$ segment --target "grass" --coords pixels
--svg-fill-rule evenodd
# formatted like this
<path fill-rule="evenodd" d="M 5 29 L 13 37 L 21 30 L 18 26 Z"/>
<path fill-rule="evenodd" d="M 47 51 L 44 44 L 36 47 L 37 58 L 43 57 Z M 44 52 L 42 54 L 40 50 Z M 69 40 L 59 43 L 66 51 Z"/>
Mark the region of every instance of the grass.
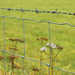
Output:
<path fill-rule="evenodd" d="M 74 72 L 75 70 L 75 59 L 74 61 L 75 57 L 75 27 L 67 26 L 69 25 L 62 26 L 51 24 L 51 42 L 52 42 L 61 46 L 63 46 L 64 49 L 60 53 L 56 59 L 60 60 L 54 63 L 54 66 L 56 66 L 67 71 L 71 71 Z M 66 0 L 61 1 L 57 0 L 56 1 L 52 0 L 34 0 L 28 1 L 30 0 L 13 0 L 15 1 L 9 0 L 3 0 L 1 1 L 0 2 L 0 7 L 13 8 L 22 8 L 20 7 L 27 9 L 34 9 L 35 11 L 36 7 L 38 10 L 56 10 L 56 7 L 58 10 L 56 11 L 70 12 L 74 13 L 75 3 L 75 1 L 73 0 Z M 38 23 L 30 21 L 25 21 L 25 33 L 26 45 L 25 43 L 26 51 L 26 57 L 34 59 L 36 59 L 40 60 L 40 51 L 41 45 L 40 41 L 37 41 L 36 38 L 43 37 L 49 38 L 48 24 L 46 23 Z M 74 25 L 75 25 L 75 20 L 74 22 L 75 16 L 71 15 L 65 15 L 61 14 L 57 15 L 58 14 L 41 13 L 37 15 L 36 13 L 30 12 L 26 12 L 22 13 L 19 11 L 10 11 L 10 12 L 6 10 L 0 10 L 0 15 L 6 15 L 4 16 L 14 17 L 30 19 L 34 19 L 39 21 L 40 20 L 48 21 L 60 23 L 70 23 Z M 6 47 L 6 51 L 8 51 L 12 52 L 14 51 L 10 51 L 9 48 L 10 47 L 14 45 L 15 44 L 11 42 L 7 39 L 12 38 L 19 38 L 23 40 L 23 21 L 22 21 L 15 19 L 5 19 L 5 33 Z M 29 60 L 25 60 L 25 66 L 30 73 L 32 75 L 38 75 L 39 73 L 40 72 L 35 72 L 31 70 L 34 68 L 39 68 L 39 64 L 40 65 L 38 62 L 34 62 Z M 3 46 L 4 46 L 3 37 L 3 20 L 4 19 L 0 18 L 0 49 L 4 49 Z M 24 50 L 23 44 L 19 45 L 18 43 L 19 47 L 18 45 L 19 50 L 15 53 L 18 55 L 23 55 L 23 48 Z M 71 74 L 65 73 L 60 71 L 56 69 L 54 69 L 54 74 L 57 75 L 73 75 Z M 47 75 L 48 73 L 48 67 L 43 65 L 42 66 L 42 71 L 43 75 Z M 49 60 L 45 61 L 45 60 L 50 56 L 43 53 L 43 62 L 49 63 Z M 3 64 L 4 66 L 3 61 L 0 61 L 1 65 L 0 66 L 0 73 L 4 73 Z M 9 61 L 7 57 L 10 55 L 8 54 L 4 54 L 7 56 L 6 59 L 6 68 L 8 71 L 8 65 L 7 65 Z M 22 63 L 22 59 L 20 58 L 17 60 Z M 20 71 L 21 75 L 22 75 L 23 71 L 21 69 Z M 17 75 L 18 70 L 15 70 L 16 75 Z M 49 49 L 48 48 L 46 52 L 49 53 Z M 11 71 L 10 69 L 9 74 L 10 75 Z M 55 50 L 54 52 L 56 53 L 57 51 Z M 0 52 L 1 56 L 2 54 L 2 52 Z M 20 64 L 16 62 L 19 66 Z M 46 43 L 48 42 L 43 42 Z M 11 67 L 10 68 L 11 70 Z"/>

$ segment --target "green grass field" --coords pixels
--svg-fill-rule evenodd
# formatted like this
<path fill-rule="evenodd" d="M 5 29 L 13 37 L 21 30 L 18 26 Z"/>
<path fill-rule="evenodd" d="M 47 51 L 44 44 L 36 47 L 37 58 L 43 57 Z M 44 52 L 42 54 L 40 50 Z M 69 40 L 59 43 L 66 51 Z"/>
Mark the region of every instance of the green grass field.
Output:
<path fill-rule="evenodd" d="M 55 66 L 64 70 L 68 71 L 75 72 L 75 27 L 73 27 L 66 25 L 61 26 L 53 24 L 51 24 L 51 42 L 55 44 L 57 44 L 63 47 L 64 48 L 57 57 L 56 59 L 60 61 L 55 61 L 53 66 Z M 68 12 L 74 13 L 75 7 L 75 0 L 61 0 L 63 1 L 58 0 L 54 1 L 56 0 L 30 0 L 32 1 L 26 0 L 1 0 L 0 3 L 0 7 L 9 8 L 20 8 L 27 9 L 36 10 L 36 7 L 39 11 L 40 10 L 52 11 L 57 9 L 57 11 Z M 26 42 L 25 47 L 26 52 L 25 56 L 28 58 L 40 60 L 40 54 L 41 56 L 40 50 L 41 46 L 41 42 L 36 40 L 37 38 L 44 37 L 49 39 L 49 28 L 48 23 L 38 23 L 31 21 L 27 21 L 26 19 L 25 24 L 25 44 Z M 58 14 L 44 13 L 39 13 L 37 16 L 37 13 L 31 12 L 23 12 L 23 13 L 19 11 L 10 11 L 10 12 L 6 10 L 0 10 L 0 15 L 4 15 L 10 17 L 14 17 L 30 19 L 34 19 L 38 21 L 42 20 L 43 21 L 49 21 L 59 23 L 69 23 L 75 25 L 75 16 L 73 15 Z M 8 51 L 13 53 L 13 51 L 8 48 L 14 46 L 14 43 L 9 40 L 9 38 L 18 38 L 23 40 L 23 21 L 21 20 L 13 19 L 9 19 L 5 18 L 5 42 L 6 48 L 5 46 L 6 51 Z M 28 71 L 29 71 L 30 75 L 39 75 L 39 72 L 36 72 L 31 69 L 36 68 L 40 69 L 38 68 L 40 67 L 40 63 L 32 61 L 25 59 L 25 66 Z M 4 45 L 3 22 L 3 18 L 0 17 L 0 49 L 4 49 Z M 7 75 L 10 75 L 12 71 L 11 66 L 8 66 L 9 60 L 9 54 L 5 54 L 6 57 L 5 58 L 6 67 Z M 18 43 L 18 47 L 16 48 L 20 49 L 14 54 L 19 55 L 23 55 L 24 53 L 24 44 L 22 43 L 23 44 Z M 49 63 L 49 60 L 47 60 L 49 57 L 49 50 L 48 48 L 45 55 L 43 52 L 43 58 L 42 62 Z M 56 69 L 54 69 L 54 75 L 71 75 L 73 74 L 66 73 Z M 42 65 L 42 74 L 40 75 L 48 75 L 48 67 L 46 65 Z M 4 67 L 3 60 L 0 60 L 0 75 L 4 75 Z M 23 71 L 21 68 L 18 72 L 18 69 L 15 69 L 15 75 L 19 75 L 23 75 Z M 21 58 L 18 58 L 19 63 L 15 61 L 15 64 L 22 66 L 21 64 L 23 64 Z M 53 57 L 56 54 L 57 50 L 54 50 L 54 52 Z M 44 40 L 44 47 L 46 43 L 49 43 L 49 41 L 45 42 Z M 0 55 L 3 55 L 2 51 L 1 53 L 0 51 Z M 26 75 L 28 75 L 27 72 L 26 73 L 25 71 Z M 19 71 L 19 74 L 18 73 Z"/>

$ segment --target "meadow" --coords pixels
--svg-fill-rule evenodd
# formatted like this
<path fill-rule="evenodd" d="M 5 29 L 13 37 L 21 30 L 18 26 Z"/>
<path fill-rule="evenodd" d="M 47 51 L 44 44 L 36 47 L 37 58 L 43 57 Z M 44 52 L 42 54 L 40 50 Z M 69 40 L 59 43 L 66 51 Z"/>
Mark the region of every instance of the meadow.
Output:
<path fill-rule="evenodd" d="M 66 25 L 59 25 L 51 24 L 51 42 L 58 45 L 63 47 L 63 49 L 59 54 L 56 59 L 60 61 L 54 61 L 54 65 L 52 66 L 55 66 L 67 71 L 75 72 L 75 27 L 73 27 Z M 68 12 L 74 13 L 75 7 L 75 0 L 61 0 L 63 1 L 58 0 L 54 1 L 56 0 L 30 0 L 32 1 L 26 0 L 8 0 L 1 0 L 0 3 L 0 7 L 9 8 L 19 8 L 27 9 L 36 10 L 36 7 L 39 10 L 52 11 L 57 9 L 57 11 Z M 36 38 L 44 37 L 49 39 L 49 26 L 48 23 L 38 23 L 31 21 L 24 20 L 25 26 L 25 50 L 26 52 L 25 57 L 29 58 L 34 59 L 40 60 L 40 58 L 41 52 L 40 54 L 41 42 L 36 40 L 38 39 Z M 44 13 L 38 13 L 38 14 L 34 12 L 27 12 L 15 11 L 1 10 L 0 8 L 0 15 L 2 15 L 10 17 L 14 17 L 30 19 L 34 19 L 38 21 L 42 20 L 43 21 L 49 21 L 59 23 L 69 23 L 75 25 L 75 16 L 73 15 L 60 14 Z M 15 43 L 9 40 L 9 38 L 20 39 L 24 40 L 23 39 L 23 21 L 21 20 L 13 19 L 9 19 L 5 18 L 5 50 L 13 53 L 15 52 L 9 49 L 9 48 L 14 46 Z M 39 62 L 35 62 L 25 59 L 25 67 L 31 75 L 39 75 L 39 72 L 37 72 L 33 71 L 34 68 L 38 68 L 39 70 L 40 64 Z M 3 25 L 3 18 L 0 17 L 0 49 L 4 50 L 4 42 Z M 10 75 L 12 71 L 11 66 L 7 64 L 11 63 L 9 61 L 9 54 L 5 54 L 6 57 L 5 58 L 6 62 L 5 60 L 6 65 L 7 75 Z M 23 56 L 24 54 L 24 44 L 22 43 L 18 43 L 17 45 L 19 50 L 14 54 L 19 55 Z M 43 53 L 43 58 L 42 62 L 44 62 L 48 64 L 49 62 L 48 58 L 50 57 L 49 53 L 49 49 L 47 49 L 46 53 L 48 54 Z M 54 69 L 54 75 L 71 75 L 73 74 L 66 73 L 56 69 Z M 42 75 L 48 75 L 48 67 L 46 65 L 42 65 Z M 4 75 L 4 67 L 3 60 L 0 60 L 0 75 Z M 20 70 L 16 69 L 15 70 L 15 75 L 21 75 L 23 74 L 23 70 L 21 68 Z M 20 64 L 23 64 L 21 58 L 17 58 L 18 62 L 16 60 L 15 63 L 19 66 L 23 66 Z M 46 43 L 49 43 L 49 40 L 48 41 L 44 41 L 44 45 L 42 46 L 46 46 Z M 54 50 L 54 56 L 57 52 L 57 50 Z M 0 51 L 0 55 L 3 55 L 2 51 L 1 53 Z M 26 73 L 26 75 L 28 75 L 27 71 L 25 71 Z"/>

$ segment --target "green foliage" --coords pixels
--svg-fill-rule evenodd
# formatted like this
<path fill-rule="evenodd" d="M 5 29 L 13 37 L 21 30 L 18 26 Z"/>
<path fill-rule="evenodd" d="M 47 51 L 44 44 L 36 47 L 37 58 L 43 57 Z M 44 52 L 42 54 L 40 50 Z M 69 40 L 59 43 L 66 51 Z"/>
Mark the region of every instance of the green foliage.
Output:
<path fill-rule="evenodd" d="M 65 70 L 74 72 L 75 70 L 75 59 L 74 61 L 75 55 L 75 27 L 67 26 L 69 25 L 62 26 L 51 24 L 51 42 L 52 42 L 61 46 L 63 46 L 64 49 L 60 53 L 57 58 L 59 60 L 61 60 L 57 62 L 56 60 L 54 66 L 56 66 Z M 32 1 L 26 0 L 1 0 L 0 3 L 0 7 L 11 8 L 22 8 L 35 10 L 37 8 L 39 10 L 48 10 L 52 11 L 58 9 L 57 11 L 70 12 L 74 13 L 75 7 L 75 0 L 55 0 L 57 1 L 53 0 L 30 0 Z M 25 43 L 26 53 L 26 57 L 34 59 L 40 60 L 40 51 L 41 45 L 40 41 L 37 41 L 36 38 L 40 37 L 44 37 L 49 38 L 49 31 L 48 24 L 46 23 L 38 23 L 30 21 L 25 21 Z M 10 11 L 10 12 L 6 10 L 0 10 L 0 15 L 6 15 L 4 16 L 14 17 L 30 19 L 34 19 L 39 21 L 41 20 L 54 22 L 61 23 L 69 23 L 75 25 L 75 21 L 74 20 L 75 16 L 71 15 L 56 14 L 42 13 L 37 14 L 33 12 L 23 12 L 23 13 L 19 11 Z M 13 52 L 8 48 L 14 45 L 9 41 L 9 38 L 18 38 L 23 40 L 23 21 L 15 19 L 6 19 L 5 17 L 5 35 L 6 47 L 6 51 Z M 27 60 L 25 60 L 25 66 L 31 74 L 32 75 L 39 74 L 32 71 L 33 68 L 39 68 L 39 63 Z M 0 16 L 0 49 L 4 49 L 4 45 L 3 28 L 3 20 Z M 15 53 L 18 55 L 23 55 L 24 51 L 24 45 L 22 44 L 18 45 L 19 50 Z M 55 75 L 70 75 L 72 74 L 67 74 L 55 69 L 54 70 Z M 45 70 L 47 70 L 47 66 L 44 66 L 43 64 L 42 68 L 42 72 L 44 75 L 48 74 Z M 49 63 L 49 60 L 45 61 L 48 57 L 48 55 L 44 54 L 43 55 L 43 62 Z M 3 61 L 0 61 L 1 65 L 0 64 L 0 69 L 2 69 L 0 73 L 3 72 Z M 4 58 L 6 59 L 6 64 L 8 64 L 8 58 Z M 22 60 L 20 59 L 17 60 L 21 62 L 22 65 Z M 8 56 L 10 55 L 6 54 L 7 57 L 10 57 Z M 20 70 L 21 73 L 24 73 L 22 72 L 24 71 Z M 47 53 L 49 53 L 49 50 L 47 50 Z M 0 52 L 0 55 L 2 55 L 2 52 Z M 18 71 L 19 70 L 14 70 L 17 71 L 16 73 L 16 75 Z M 55 53 L 58 51 L 54 51 Z M 7 69 L 8 71 L 8 67 L 6 67 Z M 59 73 L 56 73 L 57 72 Z M 44 72 L 43 71 L 44 70 Z"/>

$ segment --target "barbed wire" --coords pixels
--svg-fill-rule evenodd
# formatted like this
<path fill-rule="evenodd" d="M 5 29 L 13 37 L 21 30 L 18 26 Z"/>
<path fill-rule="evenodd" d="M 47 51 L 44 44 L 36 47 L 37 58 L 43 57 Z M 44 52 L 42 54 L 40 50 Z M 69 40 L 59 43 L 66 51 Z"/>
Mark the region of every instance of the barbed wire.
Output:
<path fill-rule="evenodd" d="M 59 25 L 67 25 L 75 27 L 75 25 L 74 25 L 67 23 L 57 23 L 49 21 L 38 21 L 33 19 L 29 19 L 21 18 L 13 17 L 1 16 L 0 14 L 0 17 L 8 18 L 13 19 L 26 20 L 38 22 L 38 23 L 41 22 L 49 23 Z"/>
<path fill-rule="evenodd" d="M 59 14 L 66 14 L 71 15 L 75 15 L 75 13 L 73 13 L 61 12 L 59 11 L 58 13 L 57 9 L 53 11 L 44 11 L 38 10 L 36 7 L 36 10 L 24 9 L 23 8 L 19 9 L 7 8 L 0 8 L 1 9 L 7 10 L 11 11 L 11 10 L 25 12 L 23 11 L 35 12 L 38 14 L 39 13 L 49 13 L 56 14 L 54 13 Z"/>

